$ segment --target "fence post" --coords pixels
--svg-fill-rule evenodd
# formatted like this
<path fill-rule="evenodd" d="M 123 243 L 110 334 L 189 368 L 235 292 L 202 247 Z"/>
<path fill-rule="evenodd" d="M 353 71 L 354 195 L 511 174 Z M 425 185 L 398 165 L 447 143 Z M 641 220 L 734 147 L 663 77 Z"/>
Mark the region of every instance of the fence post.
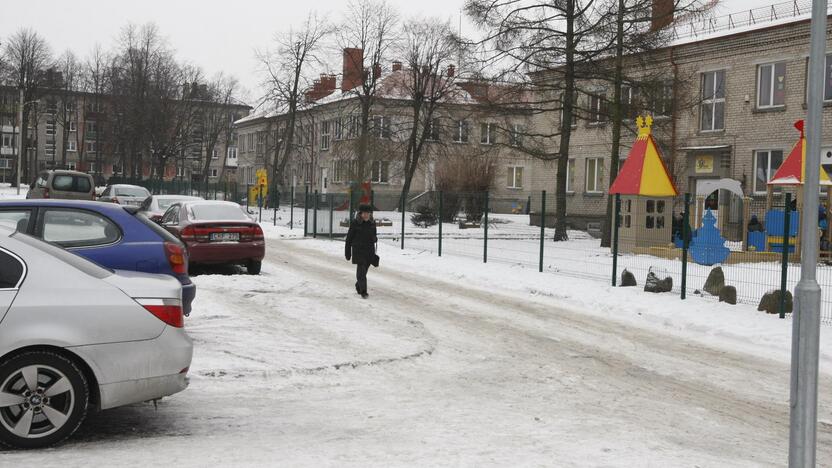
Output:
<path fill-rule="evenodd" d="M 276 203 L 274 204 L 273 211 L 273 226 L 276 226 L 277 214 L 278 209 L 279 205 L 280 196 L 280 192 L 275 190 Z"/>
<path fill-rule="evenodd" d="M 308 229 L 308 198 L 309 190 L 308 185 L 305 185 L 304 206 L 304 237 L 308 236 L 307 235 Z"/>
<path fill-rule="evenodd" d="M 258 222 L 262 224 L 262 212 L 264 203 L 263 190 L 264 192 L 265 185 L 260 185 L 258 196 L 259 214 L 259 218 Z"/>
<path fill-rule="evenodd" d="M 619 233 L 620 221 L 619 221 L 621 205 L 620 193 L 616 193 L 614 205 L 613 235 L 612 256 L 613 254 L 612 269 L 612 286 L 616 286 L 617 282 L 617 265 L 619 246 Z"/>
<path fill-rule="evenodd" d="M 331 240 L 333 237 L 333 228 L 334 206 L 333 208 L 334 202 L 334 194 L 328 194 L 329 214 L 329 236 Z"/>
<path fill-rule="evenodd" d="M 690 218 L 690 193 L 685 193 L 684 202 L 682 228 L 682 267 L 681 290 L 681 299 L 686 300 L 687 271 L 689 244 L 690 230 L 689 224 Z"/>
<path fill-rule="evenodd" d="M 319 201 L 318 190 L 315 190 L 314 193 L 313 218 L 313 238 L 317 238 L 317 228 Z"/>
<path fill-rule="evenodd" d="M 782 242 L 783 247 L 781 271 L 780 303 L 779 306 L 779 316 L 781 319 L 785 319 L 785 301 L 787 289 L 788 263 L 789 250 L 790 244 L 789 239 L 790 233 L 791 193 L 786 193 L 785 196 L 784 219 L 784 229 Z"/>
<path fill-rule="evenodd" d="M 545 227 L 545 221 L 546 199 L 546 192 L 544 189 L 541 193 L 541 213 L 540 217 L 541 229 L 540 235 L 539 258 L 539 272 L 543 272 L 544 256 L 544 249 Z"/>
<path fill-rule="evenodd" d="M 401 237 L 401 249 L 404 250 L 405 229 L 406 225 L 405 224 L 405 217 L 406 199 L 407 195 L 403 191 L 401 198 L 401 212 L 402 216 Z"/>
<path fill-rule="evenodd" d="M 483 221 L 484 219 L 483 231 L 484 235 L 483 254 L 483 262 L 487 264 L 488 236 L 488 222 L 489 200 L 489 193 L 488 191 L 485 192 L 484 209 L 484 214 Z"/>
<path fill-rule="evenodd" d="M 293 224 L 294 206 L 295 202 L 294 198 L 295 194 L 295 187 L 294 184 L 291 188 L 290 203 L 290 230 L 293 230 Z"/>
<path fill-rule="evenodd" d="M 442 240 L 443 218 L 443 191 L 440 190 L 438 196 L 439 194 L 438 204 L 439 202 L 438 219 L 438 223 L 439 227 L 438 234 L 438 256 L 441 257 L 442 255 Z"/>

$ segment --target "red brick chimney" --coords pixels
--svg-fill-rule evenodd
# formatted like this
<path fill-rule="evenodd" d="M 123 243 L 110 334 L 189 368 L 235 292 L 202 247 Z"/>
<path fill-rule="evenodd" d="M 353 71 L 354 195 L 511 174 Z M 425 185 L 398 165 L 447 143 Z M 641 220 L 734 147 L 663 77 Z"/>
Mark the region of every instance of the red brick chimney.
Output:
<path fill-rule="evenodd" d="M 394 61 L 392 64 L 392 71 L 394 72 L 401 71 L 402 69 L 402 62 L 398 61 Z"/>
<path fill-rule="evenodd" d="M 363 80 L 363 49 L 357 48 L 344 48 L 343 55 L 342 83 L 341 87 L 342 91 L 349 91 L 362 84 Z"/>
<path fill-rule="evenodd" d="M 674 13 L 675 7 L 674 0 L 652 0 L 652 10 L 651 31 L 657 31 L 666 27 L 672 23 L 674 19 Z"/>
<path fill-rule="evenodd" d="M 448 78 L 453 78 L 455 75 L 455 66 L 453 65 L 448 65 L 446 74 Z"/>
<path fill-rule="evenodd" d="M 374 81 L 378 80 L 381 75 L 382 69 L 381 70 L 381 66 L 378 62 L 373 65 L 372 71 L 372 75 L 373 81 Z"/>

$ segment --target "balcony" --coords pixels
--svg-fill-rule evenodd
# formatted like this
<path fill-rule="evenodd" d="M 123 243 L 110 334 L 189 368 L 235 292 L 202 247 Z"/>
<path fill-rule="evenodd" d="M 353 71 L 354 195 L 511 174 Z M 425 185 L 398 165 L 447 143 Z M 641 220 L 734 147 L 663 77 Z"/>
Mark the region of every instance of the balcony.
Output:
<path fill-rule="evenodd" d="M 231 167 L 235 168 L 239 165 L 238 164 L 237 158 L 227 158 L 225 162 L 225 166 L 227 167 Z"/>

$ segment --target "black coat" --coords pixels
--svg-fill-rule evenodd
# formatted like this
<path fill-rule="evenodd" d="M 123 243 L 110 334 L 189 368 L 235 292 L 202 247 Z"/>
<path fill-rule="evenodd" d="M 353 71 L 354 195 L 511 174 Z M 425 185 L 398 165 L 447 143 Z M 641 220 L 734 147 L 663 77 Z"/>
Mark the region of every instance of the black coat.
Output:
<path fill-rule="evenodd" d="M 352 221 L 348 232 L 345 244 L 345 256 L 348 260 L 351 259 L 353 264 L 370 264 L 375 253 L 375 245 L 377 241 L 377 231 L 375 223 L 372 219 L 367 221 L 356 219 Z"/>

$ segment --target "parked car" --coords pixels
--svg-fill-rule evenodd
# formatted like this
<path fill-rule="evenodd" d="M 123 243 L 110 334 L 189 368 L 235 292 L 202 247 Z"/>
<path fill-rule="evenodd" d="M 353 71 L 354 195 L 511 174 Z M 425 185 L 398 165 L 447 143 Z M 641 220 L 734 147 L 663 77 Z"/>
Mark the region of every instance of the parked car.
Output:
<path fill-rule="evenodd" d="M 183 290 L 183 305 L 186 316 L 191 310 L 191 305 L 196 293 L 196 286 L 192 283 L 188 274 L 188 259 L 184 244 L 164 229 L 144 216 L 136 214 L 137 208 L 90 201 L 48 200 L 1 200 L 0 205 L 0 224 L 58 245 L 108 268 L 166 274 L 176 277 L 181 283 Z"/>
<path fill-rule="evenodd" d="M 260 226 L 247 215 L 240 205 L 232 202 L 218 201 L 175 202 L 162 217 L 161 225 L 184 242 L 187 247 L 190 264 L 237 264 L 246 266 L 248 274 L 259 275 L 265 252 L 265 244 L 263 232 Z"/>
<path fill-rule="evenodd" d="M 145 188 L 140 186 L 123 184 L 114 184 L 106 187 L 99 198 L 98 201 L 115 203 L 127 206 L 140 206 L 152 194 Z"/>
<path fill-rule="evenodd" d="M 203 198 L 199 197 L 180 195 L 153 195 L 144 200 L 138 211 L 152 220 L 157 222 L 160 221 L 165 212 L 173 203 L 183 201 L 190 201 L 203 200 Z"/>
<path fill-rule="evenodd" d="M 80 172 L 65 170 L 47 170 L 39 173 L 37 179 L 31 184 L 26 196 L 27 199 L 63 199 L 86 200 L 95 200 L 95 187 L 92 175 Z"/>
<path fill-rule="evenodd" d="M 82 422 L 89 408 L 101 410 L 164 397 L 184 390 L 188 384 L 187 374 L 192 358 L 193 344 L 184 329 L 180 284 L 170 276 L 108 270 L 63 249 L 0 226 L 0 382 L 0 444 L 15 448 L 39 448 L 57 443 L 72 435 Z"/>

